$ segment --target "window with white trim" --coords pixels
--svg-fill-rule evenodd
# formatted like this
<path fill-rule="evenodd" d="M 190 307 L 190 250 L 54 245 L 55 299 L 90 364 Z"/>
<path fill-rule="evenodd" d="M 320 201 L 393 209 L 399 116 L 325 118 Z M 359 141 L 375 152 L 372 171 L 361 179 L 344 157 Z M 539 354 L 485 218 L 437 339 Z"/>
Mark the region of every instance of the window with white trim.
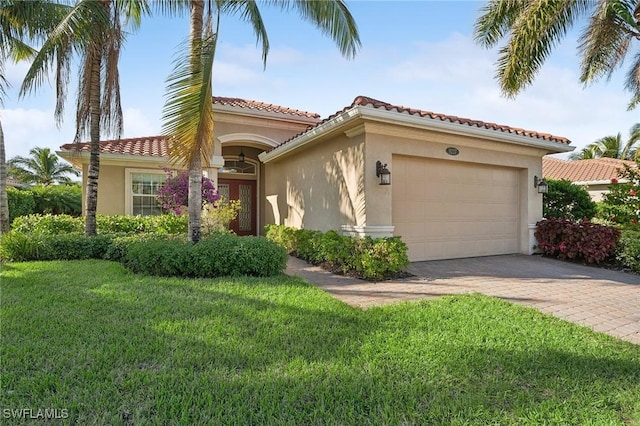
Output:
<path fill-rule="evenodd" d="M 136 172 L 132 172 L 129 176 L 130 183 L 129 187 L 130 195 L 130 212 L 134 215 L 159 215 L 163 213 L 162 207 L 158 202 L 156 197 L 159 189 L 166 180 L 166 174 Z"/>

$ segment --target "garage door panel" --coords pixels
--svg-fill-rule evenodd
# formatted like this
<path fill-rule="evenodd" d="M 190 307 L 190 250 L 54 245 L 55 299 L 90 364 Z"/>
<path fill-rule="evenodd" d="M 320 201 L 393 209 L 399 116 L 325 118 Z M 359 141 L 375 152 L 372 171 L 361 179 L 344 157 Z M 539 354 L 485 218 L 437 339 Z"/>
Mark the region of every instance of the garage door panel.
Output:
<path fill-rule="evenodd" d="M 513 253 L 518 251 L 519 207 L 519 181 L 517 168 L 493 167 L 477 164 L 412 157 L 394 156 L 393 220 L 396 234 L 401 236 L 408 246 L 410 260 L 425 260 Z"/>

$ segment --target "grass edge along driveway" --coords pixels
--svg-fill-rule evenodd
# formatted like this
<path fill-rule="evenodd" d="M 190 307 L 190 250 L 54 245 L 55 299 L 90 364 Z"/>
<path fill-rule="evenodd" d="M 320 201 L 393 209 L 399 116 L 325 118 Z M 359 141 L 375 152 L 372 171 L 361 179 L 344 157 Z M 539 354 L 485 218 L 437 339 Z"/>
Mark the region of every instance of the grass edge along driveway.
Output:
<path fill-rule="evenodd" d="M 499 299 L 478 295 L 456 296 L 361 310 L 346 305 L 300 279 L 286 276 L 264 279 L 240 277 L 209 280 L 158 278 L 132 274 L 116 263 L 92 260 L 86 261 L 1 264 L 0 317 L 2 344 L 0 348 L 0 417 L 9 424 L 34 421 L 8 417 L 8 410 L 29 409 L 32 416 L 40 409 L 65 410 L 67 417 L 59 420 L 62 424 L 484 424 L 640 424 L 640 347 Z"/>

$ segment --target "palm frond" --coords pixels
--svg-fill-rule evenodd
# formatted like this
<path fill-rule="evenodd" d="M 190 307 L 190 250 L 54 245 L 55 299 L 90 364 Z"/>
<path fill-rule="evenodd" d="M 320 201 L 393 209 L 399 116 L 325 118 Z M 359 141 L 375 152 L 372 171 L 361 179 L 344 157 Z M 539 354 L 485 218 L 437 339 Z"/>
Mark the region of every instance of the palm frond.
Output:
<path fill-rule="evenodd" d="M 582 0 L 568 1 L 560 0 L 552 1 L 538 0 L 529 2 L 517 17 L 513 23 L 511 36 L 506 46 L 501 49 L 499 55 L 497 77 L 503 93 L 512 97 L 525 87 L 531 84 L 535 75 L 549 55 L 551 51 L 581 15 L 587 11 L 590 5 L 589 0 Z"/>
<path fill-rule="evenodd" d="M 196 155 L 206 161 L 210 160 L 213 142 L 213 123 L 212 78 L 213 64 L 217 39 L 217 34 L 210 34 L 199 41 L 194 39 L 191 45 L 184 43 L 180 51 L 184 52 L 174 60 L 174 69 L 167 81 L 167 87 L 166 100 L 163 111 L 163 128 L 162 133 L 168 137 L 168 146 L 170 159 L 175 164 L 180 163 L 186 165 L 190 164 Z M 196 56 L 200 63 L 199 67 L 193 68 L 192 55 Z"/>
<path fill-rule="evenodd" d="M 220 3 L 220 13 L 223 13 L 233 15 L 239 15 L 241 19 L 251 24 L 255 35 L 257 44 L 262 44 L 262 59 L 265 67 L 270 46 L 266 29 L 257 3 L 253 0 L 243 0 L 239 1 L 224 1 Z"/>
<path fill-rule="evenodd" d="M 580 82 L 589 83 L 596 81 L 605 74 L 609 79 L 613 72 L 623 61 L 628 51 L 631 40 L 635 37 L 634 32 L 635 22 L 631 12 L 635 6 L 631 0 L 601 0 L 590 19 L 589 24 L 583 32 L 580 39 L 579 51 L 582 56 Z"/>
<path fill-rule="evenodd" d="M 632 97 L 628 105 L 628 111 L 632 110 L 640 104 L 640 52 L 634 57 L 634 61 L 627 74 L 625 82 L 625 89 L 631 93 Z"/>
<path fill-rule="evenodd" d="M 482 15 L 477 20 L 474 27 L 474 38 L 477 43 L 486 48 L 490 48 L 496 45 L 509 32 L 517 18 L 526 6 L 526 2 L 521 0 L 491 0 L 485 6 L 481 8 Z"/>

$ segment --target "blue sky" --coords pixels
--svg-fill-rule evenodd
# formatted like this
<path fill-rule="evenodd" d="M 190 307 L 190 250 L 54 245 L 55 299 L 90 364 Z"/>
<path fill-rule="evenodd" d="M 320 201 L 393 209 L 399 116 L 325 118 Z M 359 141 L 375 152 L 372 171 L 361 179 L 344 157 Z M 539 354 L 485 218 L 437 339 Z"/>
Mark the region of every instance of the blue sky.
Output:
<path fill-rule="evenodd" d="M 355 59 L 345 61 L 331 41 L 309 24 L 300 20 L 295 12 L 285 13 L 275 8 L 263 7 L 263 17 L 267 26 L 271 47 L 266 70 L 262 67 L 261 54 L 249 25 L 231 16 L 223 16 L 214 73 L 214 94 L 218 96 L 241 97 L 319 113 L 325 117 L 350 104 L 357 95 L 364 95 L 394 104 L 529 129 L 568 137 L 578 149 L 598 138 L 620 132 L 626 137 L 631 126 L 640 120 L 640 109 L 630 112 L 625 111 L 629 96 L 623 89 L 624 66 L 612 79 L 585 88 L 578 82 L 577 29 L 557 48 L 532 85 L 513 100 L 502 97 L 494 78 L 497 53 L 475 45 L 472 38 L 473 26 L 483 2 L 472 1 L 348 1 L 361 33 L 362 47 Z M 120 65 L 122 100 L 125 119 L 124 137 L 152 136 L 160 133 L 166 79 L 177 47 L 188 34 L 188 18 L 168 18 L 154 17 L 146 19 L 139 31 L 130 35 L 122 53 Z M 10 90 L 0 115 L 4 130 L 8 158 L 26 154 L 35 146 L 55 148 L 74 139 L 73 121 L 75 85 L 71 85 L 64 124 L 58 130 L 53 119 L 54 93 L 48 85 L 23 99 L 17 99 L 16 89 Z M 28 64 L 7 67 L 6 73 L 14 88 L 19 86 Z"/>

